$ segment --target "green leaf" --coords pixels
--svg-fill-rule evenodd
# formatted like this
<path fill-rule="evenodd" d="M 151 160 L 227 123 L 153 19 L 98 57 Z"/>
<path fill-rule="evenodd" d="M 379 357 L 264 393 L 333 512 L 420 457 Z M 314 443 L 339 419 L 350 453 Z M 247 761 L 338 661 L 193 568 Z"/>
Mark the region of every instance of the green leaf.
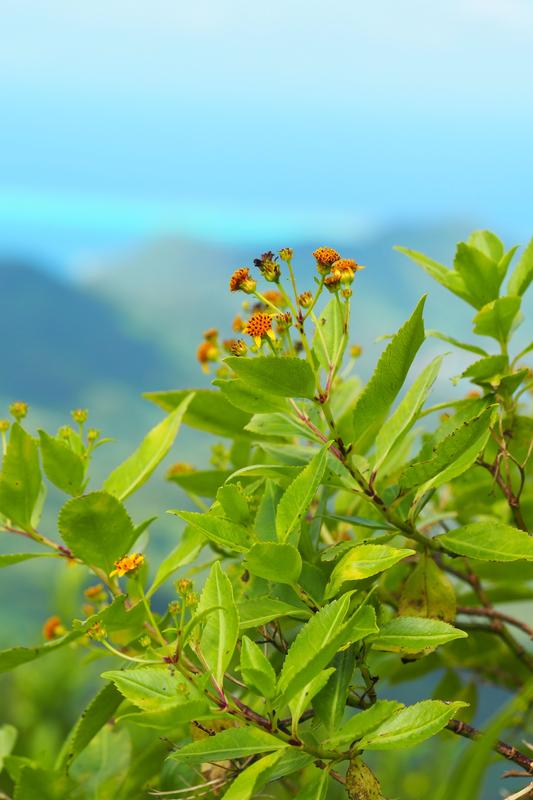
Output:
<path fill-rule="evenodd" d="M 333 364 L 340 363 L 347 340 L 345 334 L 346 310 L 338 297 L 334 295 L 317 318 L 318 319 L 312 345 L 313 352 L 316 356 L 321 367 L 327 372 Z"/>
<path fill-rule="evenodd" d="M 273 437 L 280 437 L 293 439 L 295 437 L 304 438 L 322 444 L 323 440 L 306 426 L 303 422 L 293 417 L 289 417 L 286 413 L 260 413 L 254 415 L 246 426 L 246 430 L 256 439 L 264 440 Z"/>
<path fill-rule="evenodd" d="M 458 710 L 466 706 L 466 703 L 459 701 L 448 703 L 436 700 L 426 700 L 400 710 L 361 740 L 358 746 L 364 750 L 378 750 L 399 749 L 417 744 L 431 737 L 443 729 Z"/>
<path fill-rule="evenodd" d="M 510 279 L 508 285 L 508 294 L 515 295 L 523 296 L 526 291 L 533 280 L 533 237 L 524 250 L 522 255 L 518 262 Z"/>
<path fill-rule="evenodd" d="M 365 528 L 376 530 L 395 530 L 393 526 L 389 525 L 386 521 L 378 520 L 357 516 L 351 516 L 329 513 L 330 512 L 320 515 L 324 518 L 347 523 L 356 527 L 359 526 Z"/>
<path fill-rule="evenodd" d="M 276 684 L 276 675 L 272 666 L 260 647 L 247 636 L 243 636 L 241 644 L 240 665 L 242 678 L 246 685 L 255 689 L 262 695 L 267 698 L 271 698 L 274 696 Z"/>
<path fill-rule="evenodd" d="M 118 692 L 113 683 L 109 683 L 96 694 L 82 713 L 71 730 L 62 748 L 55 765 L 56 770 L 68 769 L 70 765 L 77 755 L 84 750 L 94 737 L 113 715 L 123 700 L 122 695 Z"/>
<path fill-rule="evenodd" d="M 471 378 L 476 382 L 482 384 L 500 375 L 508 370 L 508 360 L 506 356 L 502 355 L 493 355 L 479 360 L 470 365 L 460 376 L 464 378 Z"/>
<path fill-rule="evenodd" d="M 273 543 L 256 543 L 247 553 L 244 565 L 252 574 L 273 582 L 293 585 L 298 579 L 302 569 L 302 561 L 299 551 L 293 546 L 289 544 Z"/>
<path fill-rule="evenodd" d="M 149 478 L 159 464 L 168 453 L 175 439 L 185 413 L 193 398 L 194 394 L 188 394 L 171 413 L 148 433 L 136 451 L 113 471 L 104 482 L 102 489 L 122 500 L 139 489 Z"/>
<path fill-rule="evenodd" d="M 47 477 L 56 487 L 70 495 L 76 496 L 82 493 L 85 471 L 85 465 L 83 459 L 76 453 L 61 439 L 49 436 L 44 430 L 39 430 L 40 447 L 44 471 Z"/>
<path fill-rule="evenodd" d="M 309 463 L 292 482 L 283 495 L 279 503 L 276 518 L 276 529 L 279 540 L 283 542 L 287 540 L 292 531 L 298 526 L 309 507 L 323 478 L 328 458 L 329 444 L 316 453 Z"/>
<path fill-rule="evenodd" d="M 286 400 L 275 395 L 268 394 L 258 387 L 250 385 L 241 379 L 217 379 L 213 381 L 213 385 L 217 386 L 228 401 L 237 408 L 248 413 L 266 413 L 271 412 L 286 411 L 288 408 Z"/>
<path fill-rule="evenodd" d="M 63 647 L 79 638 L 83 635 L 83 631 L 73 631 L 53 641 L 31 647 L 19 646 L 0 651 L 0 673 L 9 671 L 21 665 L 35 660 Z"/>
<path fill-rule="evenodd" d="M 480 335 L 492 337 L 502 344 L 507 343 L 510 333 L 516 328 L 520 318 L 520 314 L 521 298 L 517 296 L 504 296 L 484 305 L 479 311 L 474 318 L 474 332 Z"/>
<path fill-rule="evenodd" d="M 9 756 L 15 744 L 17 737 L 17 729 L 13 726 L 9 724 L 3 724 L 0 728 L 0 773 L 2 772 L 4 765 L 4 760 L 6 756 Z"/>
<path fill-rule="evenodd" d="M 350 603 L 350 596 L 348 592 L 340 598 L 323 607 L 302 627 L 291 646 L 283 664 L 277 687 L 277 706 L 281 707 L 306 685 L 326 666 L 341 647 L 362 639 L 376 631 L 375 616 L 373 609 L 366 607 L 359 609 L 351 618 L 346 619 Z"/>
<path fill-rule="evenodd" d="M 471 303 L 471 297 L 469 292 L 466 288 L 461 275 L 419 252 L 395 245 L 394 249 L 404 254 L 424 269 L 425 272 L 443 286 L 467 302 Z"/>
<path fill-rule="evenodd" d="M 178 472 L 167 476 L 167 480 L 180 486 L 184 491 L 204 497 L 215 498 L 218 489 L 231 475 L 233 471 L 227 470 L 192 470 L 189 472 Z"/>
<path fill-rule="evenodd" d="M 330 735 L 337 730 L 341 722 L 346 708 L 348 691 L 354 670 L 355 658 L 354 648 L 352 647 L 338 653 L 334 658 L 332 663 L 335 670 L 322 690 L 314 697 L 313 704 L 315 714 Z"/>
<path fill-rule="evenodd" d="M 455 620 L 456 612 L 456 599 L 453 585 L 445 574 L 430 556 L 422 554 L 418 563 L 404 585 L 399 599 L 399 612 L 401 616 L 421 617 L 437 619 L 450 623 Z"/>
<path fill-rule="evenodd" d="M 26 531 L 32 531 L 32 516 L 38 502 L 41 489 L 41 478 L 37 445 L 33 439 L 18 423 L 14 423 L 11 430 L 7 451 L 2 464 L 2 470 L 0 474 L 0 513 L 13 523 Z"/>
<path fill-rule="evenodd" d="M 243 381 L 250 387 L 272 395 L 291 398 L 313 398 L 315 394 L 315 380 L 312 369 L 306 361 L 300 358 L 288 357 L 267 356 L 252 358 L 243 358 L 229 356 L 223 360 L 236 374 Z"/>
<path fill-rule="evenodd" d="M 320 671 L 311 681 L 292 697 L 289 703 L 289 709 L 291 714 L 293 735 L 297 736 L 299 721 L 303 714 L 317 694 L 323 689 L 335 671 L 335 667 L 333 667 Z"/>
<path fill-rule="evenodd" d="M 413 549 L 399 549 L 385 545 L 373 544 L 363 544 L 352 547 L 341 559 L 334 568 L 325 592 L 326 600 L 338 593 L 345 582 L 350 581 L 362 580 L 385 571 L 406 557 L 415 553 Z"/>
<path fill-rule="evenodd" d="M 421 409 L 439 373 L 443 357 L 438 355 L 418 376 L 392 415 L 384 424 L 377 434 L 376 441 L 376 460 L 374 469 L 378 470 L 386 459 L 394 446 L 410 429 L 418 418 Z"/>
<path fill-rule="evenodd" d="M 286 748 L 287 744 L 269 733 L 256 727 L 249 726 L 241 728 L 229 728 L 213 735 L 190 743 L 171 755 L 169 758 L 192 765 L 216 761 L 232 760 L 262 753 L 272 752 Z"/>
<path fill-rule="evenodd" d="M 250 800 L 258 795 L 254 793 L 265 785 L 268 779 L 268 774 L 272 767 L 278 762 L 284 751 L 280 749 L 279 751 L 271 753 L 265 756 L 244 769 L 235 779 L 228 790 L 223 796 L 222 800 Z"/>
<path fill-rule="evenodd" d="M 520 560 L 533 560 L 533 539 L 527 533 L 495 520 L 483 522 L 478 522 L 454 529 L 447 533 L 435 538 L 449 550 L 456 554 L 483 561 L 495 561 L 504 562 Z"/>
<path fill-rule="evenodd" d="M 131 669 L 107 671 L 101 674 L 103 678 L 112 681 L 120 693 L 135 706 L 146 711 L 159 711 L 178 706 L 187 706 L 187 713 L 192 709 L 193 713 L 202 713 L 207 704 L 202 694 L 180 674 L 170 667 L 164 666 L 145 666 Z"/>
<path fill-rule="evenodd" d="M 244 427 L 250 419 L 251 415 L 238 409 L 228 401 L 220 391 L 207 389 L 197 389 L 183 417 L 183 423 L 193 428 L 229 438 L 250 438 Z M 150 392 L 143 396 L 168 412 L 172 411 L 180 405 L 190 394 L 190 390 L 178 390 L 176 391 Z"/>
<path fill-rule="evenodd" d="M 489 407 L 472 420 L 468 421 L 455 430 L 437 444 L 433 451 L 432 459 L 412 463 L 404 472 L 400 481 L 402 488 L 406 490 L 418 486 L 417 497 L 421 495 L 430 488 L 438 486 L 458 476 L 470 467 L 485 446 L 490 434 L 489 429 L 493 408 Z"/>
<path fill-rule="evenodd" d="M 146 596 L 151 596 L 177 569 L 192 562 L 200 552 L 206 540 L 201 532 L 194 528 L 186 527 L 183 533 L 180 542 L 162 562 L 157 571 L 153 583 Z"/>
<path fill-rule="evenodd" d="M 244 526 L 248 525 L 250 518 L 250 507 L 249 500 L 244 493 L 240 485 L 230 484 L 219 487 L 215 498 L 222 508 L 226 518 Z"/>
<path fill-rule="evenodd" d="M 353 414 L 353 444 L 354 452 L 359 453 L 365 452 L 374 440 L 404 382 L 414 358 L 424 339 L 424 328 L 422 314 L 425 300 L 423 296 L 410 318 L 395 335 L 381 356 L 370 380 L 358 399 Z"/>
<path fill-rule="evenodd" d="M 174 514 L 183 519 L 189 524 L 199 531 L 208 539 L 212 541 L 216 544 L 237 552 L 247 552 L 253 542 L 252 535 L 246 528 L 224 518 L 211 513 L 190 512 L 177 510 L 173 510 L 168 513 Z"/>
<path fill-rule="evenodd" d="M 499 262 L 504 255 L 504 246 L 500 239 L 493 232 L 486 230 L 478 230 L 471 233 L 466 243 L 482 252 L 492 261 Z"/>
<path fill-rule="evenodd" d="M 488 356 L 487 352 L 482 348 L 472 344 L 463 342 L 441 332 L 436 330 L 426 330 L 426 336 L 436 338 L 466 351 L 474 353 L 483 356 Z"/>
<path fill-rule="evenodd" d="M 66 775 L 36 766 L 27 764 L 22 767 L 13 800 L 37 800 L 64 800 L 65 798 L 72 797 L 72 792 L 75 786 L 74 782 Z"/>
<path fill-rule="evenodd" d="M 108 574 L 113 570 L 114 562 L 129 552 L 135 540 L 135 531 L 131 520 L 125 508 L 117 498 L 100 490 L 69 501 L 63 506 L 59 516 L 58 525 L 61 536 L 74 555 L 89 565 L 101 568 Z"/>
<path fill-rule="evenodd" d="M 275 619 L 286 617 L 308 618 L 310 614 L 309 610 L 303 606 L 299 607 L 273 598 L 267 597 L 251 600 L 246 600 L 239 603 L 238 610 L 241 630 L 260 627 Z"/>
<path fill-rule="evenodd" d="M 345 723 L 339 728 L 331 730 L 336 730 L 335 734 L 326 740 L 325 745 L 327 748 L 336 749 L 345 748 L 351 745 L 351 743 L 359 740 L 377 728 L 403 707 L 400 702 L 388 700 L 379 700 L 368 709 L 356 713 Z"/>
<path fill-rule="evenodd" d="M 293 797 L 293 800 L 326 800 L 330 778 L 328 771 L 313 767 L 312 773 L 306 781 L 306 785 L 297 795 Z"/>
<path fill-rule="evenodd" d="M 439 620 L 427 619 L 419 617 L 412 617 L 402 616 L 393 619 L 380 628 L 379 632 L 371 641 L 373 648 L 377 650 L 409 654 L 426 654 L 432 651 L 437 647 L 455 639 L 468 637 L 465 632 Z"/>
<path fill-rule="evenodd" d="M 45 552 L 46 553 L 28 553 L 6 554 L 0 555 L 0 568 L 6 567 L 36 558 L 50 557 L 54 558 L 59 556 L 57 554 Z"/>
<path fill-rule="evenodd" d="M 478 309 L 497 298 L 499 290 L 503 277 L 499 272 L 497 264 L 482 251 L 465 243 L 458 243 L 454 263 L 455 270 L 459 273 L 470 296 L 470 302 Z"/>
<path fill-rule="evenodd" d="M 200 648 L 205 659 L 213 674 L 214 678 L 219 686 L 223 686 L 224 674 L 232 658 L 237 641 L 239 629 L 239 619 L 234 600 L 232 584 L 222 569 L 219 560 L 212 567 L 201 595 L 198 607 L 198 613 L 211 608 L 218 607 L 207 619 L 200 640 Z"/>

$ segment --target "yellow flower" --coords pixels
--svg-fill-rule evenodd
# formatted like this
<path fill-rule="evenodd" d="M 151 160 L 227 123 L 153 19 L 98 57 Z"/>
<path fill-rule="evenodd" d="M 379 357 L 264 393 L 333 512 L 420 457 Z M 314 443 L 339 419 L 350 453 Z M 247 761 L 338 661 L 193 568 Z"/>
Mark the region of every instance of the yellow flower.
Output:
<path fill-rule="evenodd" d="M 324 284 L 329 292 L 334 293 L 338 291 L 341 285 L 341 272 L 336 271 L 328 275 L 324 279 Z"/>
<path fill-rule="evenodd" d="M 19 421 L 26 417 L 29 407 L 27 403 L 20 401 L 16 401 L 9 406 L 9 410 L 13 417 L 18 421 Z"/>
<path fill-rule="evenodd" d="M 208 363 L 216 361 L 219 354 L 218 349 L 214 343 L 210 340 L 205 340 L 197 347 L 197 359 L 201 365 L 204 372 L 208 373 Z"/>
<path fill-rule="evenodd" d="M 303 308 L 307 308 L 311 306 L 313 298 L 311 291 L 305 291 L 298 296 L 298 304 Z"/>
<path fill-rule="evenodd" d="M 71 416 L 74 421 L 80 424 L 82 424 L 86 422 L 88 418 L 88 409 L 76 409 L 71 412 Z"/>
<path fill-rule="evenodd" d="M 183 462 L 177 462 L 169 467 L 166 474 L 167 479 L 177 475 L 194 473 L 197 469 L 191 464 Z"/>
<path fill-rule="evenodd" d="M 134 553 L 130 555 L 127 555 L 117 561 L 114 562 L 115 569 L 110 573 L 110 577 L 117 575 L 120 577 L 139 568 L 144 562 L 144 556 L 138 553 Z"/>
<path fill-rule="evenodd" d="M 233 355 L 237 356 L 241 356 L 245 355 L 247 351 L 247 347 L 245 342 L 241 339 L 230 339 L 224 341 L 224 347 L 226 351 Z"/>
<path fill-rule="evenodd" d="M 255 313 L 248 321 L 244 330 L 244 332 L 253 338 L 256 345 L 260 346 L 263 337 L 267 336 L 271 339 L 275 339 L 275 334 L 272 328 L 272 318 L 270 315 L 263 313 Z"/>
<path fill-rule="evenodd" d="M 351 284 L 357 271 L 365 268 L 352 259 L 339 259 L 332 264 L 332 272 L 339 272 L 341 277 L 341 282 L 347 284 Z"/>

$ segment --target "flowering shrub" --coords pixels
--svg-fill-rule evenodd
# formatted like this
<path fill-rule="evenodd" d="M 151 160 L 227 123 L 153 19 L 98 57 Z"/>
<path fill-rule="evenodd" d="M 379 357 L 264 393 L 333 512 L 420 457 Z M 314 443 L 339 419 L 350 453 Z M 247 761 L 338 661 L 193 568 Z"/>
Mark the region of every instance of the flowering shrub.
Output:
<path fill-rule="evenodd" d="M 523 361 L 533 344 L 518 353 L 510 350 L 511 335 L 521 320 L 521 299 L 533 278 L 533 242 L 509 271 L 516 248 L 506 252 L 496 235 L 479 230 L 458 246 L 452 270 L 419 253 L 399 248 L 457 297 L 474 308 L 475 345 L 423 327 L 424 298 L 388 343 L 365 387 L 353 373 L 362 348 L 348 342 L 353 288 L 363 277 L 361 265 L 326 246 L 315 251 L 315 286 L 297 286 L 291 249 L 266 254 L 230 276 L 230 291 L 245 294 L 246 319 L 234 320 L 235 337 L 220 343 L 217 330 L 208 330 L 196 354 L 204 370 L 216 372 L 212 389 L 163 391 L 146 395 L 168 414 L 98 488 L 89 487 L 90 460 L 104 442 L 81 408 L 72 413 L 75 426 L 33 436 L 26 428 L 27 405 L 12 404 L 13 422 L 0 421 L 5 450 L 0 478 L 0 523 L 5 533 L 32 541 L 32 551 L 0 556 L 0 568 L 47 555 L 61 559 L 91 579 L 79 601 L 79 620 L 54 616 L 43 622 L 43 642 L 0 652 L 0 671 L 10 670 L 64 647 L 75 653 L 80 671 L 89 660 L 107 658 L 98 692 L 80 716 L 53 765 L 38 763 L 13 749 L 16 733 L 9 724 L 0 730 L 0 757 L 13 783 L 15 800 L 68 798 L 211 797 L 240 800 L 262 796 L 379 800 L 389 751 L 416 747 L 431 737 L 473 740 L 458 750 L 457 774 L 431 790 L 431 798 L 473 800 L 480 795 L 485 769 L 495 754 L 521 782 L 512 797 L 531 797 L 533 754 L 522 744 L 533 685 L 532 627 L 500 606 L 531 599 L 533 543 L 528 531 L 533 523 L 531 372 Z M 182 488 L 197 508 L 171 511 L 185 526 L 173 551 L 153 570 L 142 550 L 151 520 L 134 524 L 124 502 L 145 483 L 169 451 L 182 423 L 222 438 L 230 444 L 214 447 L 211 469 L 176 463 L 166 477 Z M 475 386 L 464 397 L 427 404 L 444 356 L 409 371 L 428 335 L 473 356 L 460 378 Z M 507 690 L 511 699 L 483 734 L 469 724 L 478 682 Z M 59 512 L 56 538 L 40 529 L 46 481 L 70 497 Z M 401 703 L 389 690 L 434 672 L 440 679 L 434 692 L 416 703 Z M 109 784 L 114 769 L 127 771 L 123 782 Z M 510 728 L 511 743 L 498 739 L 500 729 Z"/>

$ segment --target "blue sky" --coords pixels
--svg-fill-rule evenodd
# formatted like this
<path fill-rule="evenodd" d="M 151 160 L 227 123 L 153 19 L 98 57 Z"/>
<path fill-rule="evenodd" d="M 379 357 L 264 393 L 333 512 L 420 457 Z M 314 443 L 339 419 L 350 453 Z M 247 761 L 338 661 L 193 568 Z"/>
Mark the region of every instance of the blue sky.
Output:
<path fill-rule="evenodd" d="M 34 241 L 46 254 L 74 259 L 92 250 L 172 230 L 205 238 L 244 241 L 279 227 L 289 235 L 306 236 L 320 228 L 326 236 L 377 229 L 391 224 L 464 217 L 476 225 L 492 226 L 523 240 L 533 231 L 531 207 L 533 97 L 533 4 L 528 0 L 450 0 L 445 5 L 414 0 L 303 2 L 272 0 L 268 3 L 214 0 L 185 3 L 178 0 L 96 0 L 92 2 L 3 0 L 0 31 L 0 100 L 4 111 L 0 133 L 0 244 L 24 247 Z"/>

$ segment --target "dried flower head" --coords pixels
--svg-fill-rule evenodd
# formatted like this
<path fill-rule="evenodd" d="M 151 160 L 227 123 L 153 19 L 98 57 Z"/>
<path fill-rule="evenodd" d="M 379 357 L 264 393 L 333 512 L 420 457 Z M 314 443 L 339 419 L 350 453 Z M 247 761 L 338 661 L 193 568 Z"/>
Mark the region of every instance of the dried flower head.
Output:
<path fill-rule="evenodd" d="M 328 275 L 324 279 L 324 284 L 329 292 L 334 293 L 338 291 L 341 286 L 341 273 L 336 271 Z"/>
<path fill-rule="evenodd" d="M 274 340 L 275 335 L 272 329 L 272 316 L 264 313 L 258 313 L 251 316 L 246 325 L 244 332 L 253 338 L 256 345 L 260 346 L 262 338 L 266 336 Z"/>
<path fill-rule="evenodd" d="M 251 276 L 249 268 L 244 267 L 235 270 L 230 279 L 230 283 L 229 284 L 231 292 L 242 291 L 248 294 L 250 294 L 254 292 L 256 288 L 256 280 Z"/>
<path fill-rule="evenodd" d="M 320 274 L 325 275 L 329 272 L 334 262 L 340 259 L 340 254 L 332 248 L 328 247 L 318 247 L 313 253 L 313 255 L 316 260 L 317 269 Z"/>
<path fill-rule="evenodd" d="M 49 641 L 60 637 L 66 633 L 66 630 L 59 616 L 55 615 L 48 618 L 45 622 L 42 630 L 44 638 Z"/>
<path fill-rule="evenodd" d="M 197 359 L 201 365 L 204 372 L 208 373 L 209 369 L 208 366 L 209 362 L 214 362 L 218 359 L 219 353 L 218 349 L 212 341 L 204 341 L 197 347 Z"/>
<path fill-rule="evenodd" d="M 289 311 L 284 313 L 278 314 L 275 318 L 277 326 L 278 331 L 282 332 L 288 329 L 292 325 L 293 321 L 292 315 Z"/>
<path fill-rule="evenodd" d="M 245 342 L 241 339 L 230 339 L 224 341 L 224 347 L 227 352 L 235 356 L 241 356 L 245 355 L 247 351 L 247 347 Z"/>
<path fill-rule="evenodd" d="M 267 251 L 260 256 L 262 257 L 254 259 L 254 265 L 259 269 L 266 280 L 270 282 L 278 282 L 280 277 L 281 272 L 279 264 L 277 262 L 278 257 L 271 251 Z"/>
<path fill-rule="evenodd" d="M 9 406 L 9 410 L 13 417 L 18 421 L 19 421 L 26 417 L 29 407 L 27 403 L 20 401 L 16 401 Z"/>
<path fill-rule="evenodd" d="M 303 308 L 308 308 L 311 306 L 313 299 L 313 294 L 309 291 L 305 291 L 298 296 L 298 304 Z"/>
<path fill-rule="evenodd" d="M 289 264 L 291 262 L 293 255 L 293 249 L 288 247 L 284 248 L 283 248 L 279 251 L 279 255 L 281 259 L 281 260 Z"/>
<path fill-rule="evenodd" d="M 4 433 L 8 431 L 10 426 L 10 421 L 6 419 L 0 419 L 0 432 Z"/>
<path fill-rule="evenodd" d="M 110 577 L 117 575 L 121 577 L 128 573 L 136 570 L 141 566 L 142 566 L 145 560 L 143 555 L 139 553 L 132 553 L 134 554 L 127 555 L 120 559 L 114 562 L 115 569 L 110 573 Z"/>

